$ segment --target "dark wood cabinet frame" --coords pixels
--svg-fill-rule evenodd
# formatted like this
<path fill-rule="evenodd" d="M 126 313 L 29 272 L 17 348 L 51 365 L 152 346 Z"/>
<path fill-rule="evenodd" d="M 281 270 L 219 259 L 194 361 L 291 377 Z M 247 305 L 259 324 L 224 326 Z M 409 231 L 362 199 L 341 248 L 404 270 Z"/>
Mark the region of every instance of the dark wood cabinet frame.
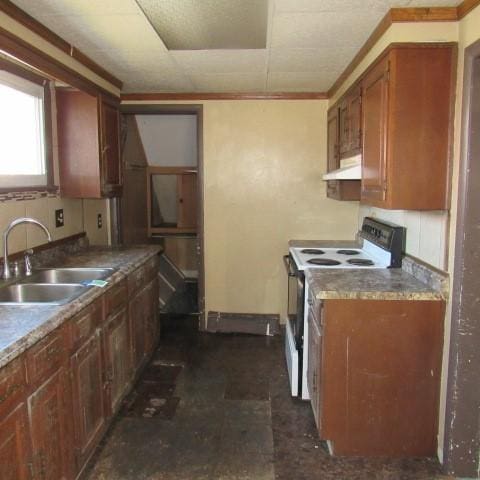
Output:
<path fill-rule="evenodd" d="M 479 375 L 480 369 L 480 326 L 478 306 L 480 259 L 477 254 L 480 241 L 480 232 L 478 228 L 478 217 L 480 209 L 480 138 L 478 134 L 480 121 L 480 39 L 465 50 L 463 93 L 461 152 L 459 179 L 455 255 L 453 281 L 451 329 L 448 373 L 444 449 L 444 457 L 445 471 L 457 477 L 477 477 L 480 470 L 480 416 L 479 412 L 480 400 Z"/>

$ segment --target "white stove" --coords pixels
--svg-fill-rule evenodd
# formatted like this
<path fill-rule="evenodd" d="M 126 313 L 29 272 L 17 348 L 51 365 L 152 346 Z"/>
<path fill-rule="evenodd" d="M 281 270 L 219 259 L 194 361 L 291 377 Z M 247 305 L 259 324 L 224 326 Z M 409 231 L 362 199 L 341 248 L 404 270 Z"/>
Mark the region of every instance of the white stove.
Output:
<path fill-rule="evenodd" d="M 331 247 L 321 248 L 291 247 L 289 251 L 296 265 L 297 269 L 302 270 L 309 268 L 386 268 L 390 266 L 391 260 L 391 254 L 368 241 L 364 240 L 363 248 L 335 248 Z"/>
<path fill-rule="evenodd" d="M 308 284 L 305 280 L 304 271 L 308 269 L 379 269 L 400 267 L 405 234 L 405 228 L 366 217 L 359 235 L 364 239 L 360 247 L 355 248 L 343 247 L 324 247 L 325 241 L 322 246 L 302 247 L 291 247 L 284 259 L 289 278 L 288 296 L 288 317 L 286 321 L 286 338 L 285 349 L 292 396 L 298 396 L 306 401 L 310 398 L 307 385 L 308 343 Z"/>

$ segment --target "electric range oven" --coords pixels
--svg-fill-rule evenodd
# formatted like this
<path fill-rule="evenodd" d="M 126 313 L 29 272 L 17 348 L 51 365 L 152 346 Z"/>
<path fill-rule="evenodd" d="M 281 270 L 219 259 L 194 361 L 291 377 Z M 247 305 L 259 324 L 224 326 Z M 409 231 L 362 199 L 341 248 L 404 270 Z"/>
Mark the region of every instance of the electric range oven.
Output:
<path fill-rule="evenodd" d="M 323 247 L 329 242 L 322 242 L 322 247 L 290 247 L 289 254 L 283 258 L 288 277 L 288 304 L 286 324 L 285 351 L 292 396 L 308 400 L 309 396 L 307 384 L 308 342 L 308 308 L 306 304 L 308 297 L 308 284 L 306 284 L 304 271 L 308 268 L 347 269 L 400 268 L 405 238 L 405 228 L 372 218 L 366 217 L 363 222 L 359 235 L 362 240 L 358 248 Z"/>

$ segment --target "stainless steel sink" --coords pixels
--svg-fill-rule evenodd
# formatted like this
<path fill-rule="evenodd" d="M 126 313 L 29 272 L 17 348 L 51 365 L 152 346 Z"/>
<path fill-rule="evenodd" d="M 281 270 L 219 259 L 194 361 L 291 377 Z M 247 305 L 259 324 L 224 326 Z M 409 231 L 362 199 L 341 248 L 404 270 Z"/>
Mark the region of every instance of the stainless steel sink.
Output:
<path fill-rule="evenodd" d="M 24 278 L 23 283 L 41 283 L 58 284 L 79 283 L 92 280 L 106 279 L 108 277 L 115 271 L 113 268 L 51 268 L 38 270 L 30 277 Z"/>
<path fill-rule="evenodd" d="M 0 304 L 19 305 L 30 305 L 34 304 L 49 305 L 62 305 L 68 303 L 76 298 L 86 291 L 88 287 L 78 284 L 53 284 L 37 283 L 35 284 L 27 283 L 11 285 L 0 289 Z"/>

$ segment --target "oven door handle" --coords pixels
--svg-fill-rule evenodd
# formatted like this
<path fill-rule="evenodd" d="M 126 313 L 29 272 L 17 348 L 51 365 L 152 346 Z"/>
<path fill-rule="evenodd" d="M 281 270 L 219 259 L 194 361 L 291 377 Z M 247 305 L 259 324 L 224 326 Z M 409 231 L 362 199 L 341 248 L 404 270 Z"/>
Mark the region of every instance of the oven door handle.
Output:
<path fill-rule="evenodd" d="M 291 277 L 295 277 L 296 275 L 295 271 L 292 268 L 289 255 L 285 255 L 283 256 L 283 260 L 288 276 Z"/>

